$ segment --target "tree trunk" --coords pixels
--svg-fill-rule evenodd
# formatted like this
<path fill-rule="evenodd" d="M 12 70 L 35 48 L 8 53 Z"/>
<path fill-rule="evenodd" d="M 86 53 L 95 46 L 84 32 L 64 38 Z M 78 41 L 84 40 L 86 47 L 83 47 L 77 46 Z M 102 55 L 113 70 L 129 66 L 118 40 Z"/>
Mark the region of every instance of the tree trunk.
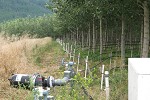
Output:
<path fill-rule="evenodd" d="M 143 47 L 142 54 L 142 58 L 144 58 L 148 57 L 149 45 L 149 13 L 148 2 L 145 0 L 143 4 L 144 12 L 144 34 Z"/>
<path fill-rule="evenodd" d="M 86 32 L 86 47 L 88 47 L 89 42 L 89 38 L 88 35 L 89 37 L 87 30 Z"/>
<path fill-rule="evenodd" d="M 82 51 L 84 47 L 84 32 L 82 30 Z"/>
<path fill-rule="evenodd" d="M 130 42 L 129 46 L 130 45 L 129 49 L 131 49 L 129 50 L 133 49 L 132 44 L 132 33 L 130 29 L 129 39 L 131 40 L 129 40 Z"/>
<path fill-rule="evenodd" d="M 95 25 L 94 20 L 95 15 L 94 14 L 93 21 L 93 54 L 95 51 L 95 26 L 94 23 Z"/>
<path fill-rule="evenodd" d="M 124 39 L 125 35 L 125 31 L 124 33 L 125 29 L 125 24 L 124 19 L 124 15 L 122 13 L 122 27 L 121 40 L 121 56 L 122 66 L 126 65 L 125 64 L 125 37 Z"/>
<path fill-rule="evenodd" d="M 110 45 L 116 42 L 113 41 L 114 35 L 114 31 L 112 26 L 111 30 L 111 34 L 110 38 L 111 38 L 109 42 Z"/>
<path fill-rule="evenodd" d="M 70 36 L 70 41 L 72 45 L 73 40 L 72 36 L 73 38 L 73 33 L 71 31 Z"/>
<path fill-rule="evenodd" d="M 100 19 L 100 60 L 101 62 L 102 50 L 103 46 L 102 41 L 102 16 Z"/>
<path fill-rule="evenodd" d="M 76 33 L 77 37 L 76 35 L 77 41 L 78 42 L 76 42 L 78 46 L 79 39 L 78 28 L 77 26 L 76 32 L 77 31 Z"/>
<path fill-rule="evenodd" d="M 91 45 L 91 39 L 90 30 L 91 32 L 90 27 L 90 22 L 89 25 L 88 35 L 89 41 L 88 39 L 89 43 L 89 49 Z"/>
<path fill-rule="evenodd" d="M 106 48 L 107 36 L 107 34 L 108 30 L 107 32 L 108 28 L 108 23 L 106 19 L 105 31 L 104 33 L 105 33 L 103 37 L 103 45 L 104 43 L 103 50 L 107 49 Z"/>
<path fill-rule="evenodd" d="M 143 45 L 143 32 L 144 34 L 143 30 L 144 31 L 143 27 L 144 29 L 143 25 L 143 21 L 141 21 L 141 32 L 140 45 L 140 57 L 142 57 Z"/>

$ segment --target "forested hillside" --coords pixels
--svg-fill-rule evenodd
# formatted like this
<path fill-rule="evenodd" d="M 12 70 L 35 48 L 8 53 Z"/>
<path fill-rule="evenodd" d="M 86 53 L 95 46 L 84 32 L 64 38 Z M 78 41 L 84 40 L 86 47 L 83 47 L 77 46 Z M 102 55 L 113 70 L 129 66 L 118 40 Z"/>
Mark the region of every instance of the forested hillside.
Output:
<path fill-rule="evenodd" d="M 23 17 L 28 17 L 41 16 L 45 14 L 51 13 L 45 6 L 46 2 L 48 2 L 48 0 L 0 0 L 0 22 L 2 22 L 13 19 Z"/>

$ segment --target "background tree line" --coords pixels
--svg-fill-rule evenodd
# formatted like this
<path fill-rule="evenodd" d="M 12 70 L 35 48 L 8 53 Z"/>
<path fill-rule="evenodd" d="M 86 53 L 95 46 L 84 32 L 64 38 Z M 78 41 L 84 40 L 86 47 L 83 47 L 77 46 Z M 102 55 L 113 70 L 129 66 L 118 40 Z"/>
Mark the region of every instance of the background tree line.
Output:
<path fill-rule="evenodd" d="M 52 15 L 47 15 L 38 17 L 31 18 L 33 17 L 21 18 L 10 21 L 4 22 L 0 24 L 0 30 L 1 32 L 5 32 L 6 35 L 13 35 L 11 34 L 18 36 L 25 35 L 23 34 L 37 35 L 35 36 L 39 37 L 54 36 L 55 31 L 56 31 L 54 27 L 55 27 L 55 24 L 52 23 L 56 23 L 57 24 L 55 20 L 55 15 L 51 16 Z"/>

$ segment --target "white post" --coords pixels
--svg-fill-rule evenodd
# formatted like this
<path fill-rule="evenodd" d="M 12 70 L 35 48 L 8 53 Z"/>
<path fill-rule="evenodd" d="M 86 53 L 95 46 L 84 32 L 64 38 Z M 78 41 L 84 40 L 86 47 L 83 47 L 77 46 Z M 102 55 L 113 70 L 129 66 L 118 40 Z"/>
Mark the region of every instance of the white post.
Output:
<path fill-rule="evenodd" d="M 60 39 L 58 39 L 60 38 L 56 39 L 56 40 L 60 45 Z"/>
<path fill-rule="evenodd" d="M 65 52 L 65 43 L 63 41 L 63 49 Z"/>
<path fill-rule="evenodd" d="M 66 43 L 66 50 L 67 56 L 68 58 L 69 50 L 69 43 Z"/>
<path fill-rule="evenodd" d="M 63 40 L 61 40 L 61 45 L 63 45 Z"/>
<path fill-rule="evenodd" d="M 101 91 L 103 89 L 103 85 L 104 73 L 104 65 L 102 65 L 101 74 L 102 74 L 101 79 Z"/>
<path fill-rule="evenodd" d="M 67 56 L 69 57 L 70 50 L 69 43 L 68 44 L 68 49 Z"/>
<path fill-rule="evenodd" d="M 65 49 L 67 54 L 67 44 L 67 42 L 65 47 L 66 47 Z"/>
<path fill-rule="evenodd" d="M 60 40 L 60 44 L 62 47 L 62 40 Z"/>
<path fill-rule="evenodd" d="M 72 44 L 71 47 L 70 53 L 72 53 Z"/>
<path fill-rule="evenodd" d="M 116 60 L 114 60 L 114 66 L 112 67 L 114 67 L 113 71 L 113 75 L 115 75 L 116 64 Z"/>
<path fill-rule="evenodd" d="M 59 43 L 61 46 L 61 40 L 60 38 Z"/>
<path fill-rule="evenodd" d="M 74 44 L 74 45 L 76 49 L 76 40 Z"/>
<path fill-rule="evenodd" d="M 85 61 L 86 63 L 85 76 L 85 80 L 87 76 L 88 64 L 88 56 L 87 56 Z"/>
<path fill-rule="evenodd" d="M 66 43 L 64 43 L 64 51 L 66 51 Z"/>
<path fill-rule="evenodd" d="M 112 51 L 110 54 L 110 66 L 109 71 L 111 69 L 111 65 L 112 59 Z"/>
<path fill-rule="evenodd" d="M 69 52 L 70 56 L 70 60 L 71 62 L 72 54 L 72 44 L 70 48 L 70 54 Z"/>
<path fill-rule="evenodd" d="M 74 48 L 73 57 L 73 63 L 74 61 L 75 54 L 75 50 Z"/>
<path fill-rule="evenodd" d="M 70 62 L 72 60 L 74 63 L 75 52 L 75 48 L 73 52 L 72 48 L 72 44 L 71 46 L 70 57 Z M 72 58 L 72 59 L 71 60 L 71 58 Z"/>
<path fill-rule="evenodd" d="M 109 100 L 109 72 L 107 71 L 105 71 L 105 86 L 106 96 L 106 100 Z"/>
<path fill-rule="evenodd" d="M 78 73 L 80 60 L 80 52 L 78 55 L 78 60 L 77 69 L 77 73 Z"/>

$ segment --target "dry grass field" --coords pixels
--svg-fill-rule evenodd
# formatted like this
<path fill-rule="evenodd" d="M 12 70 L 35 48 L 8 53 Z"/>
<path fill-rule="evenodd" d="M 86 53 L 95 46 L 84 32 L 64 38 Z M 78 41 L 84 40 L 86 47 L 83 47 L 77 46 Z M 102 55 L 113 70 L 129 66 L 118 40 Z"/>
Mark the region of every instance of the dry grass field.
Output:
<path fill-rule="evenodd" d="M 53 63 L 51 64 L 43 64 L 43 67 L 36 66 L 31 59 L 30 59 L 32 55 L 33 49 L 38 47 L 43 46 L 52 41 L 52 39 L 48 37 L 39 39 L 31 38 L 28 36 L 23 36 L 19 39 L 15 37 L 7 37 L 0 36 L 0 100 L 31 100 L 32 94 L 32 92 L 27 90 L 22 89 L 18 89 L 10 87 L 8 79 L 13 73 L 18 74 L 16 73 L 25 74 L 44 73 L 48 75 L 54 71 L 58 69 L 57 65 Z M 57 58 L 53 59 L 52 57 L 49 57 L 54 54 L 48 53 L 45 55 L 48 56 L 44 59 L 50 62 L 50 61 L 56 60 L 60 60 Z M 55 74 L 54 72 L 53 74 Z"/>

